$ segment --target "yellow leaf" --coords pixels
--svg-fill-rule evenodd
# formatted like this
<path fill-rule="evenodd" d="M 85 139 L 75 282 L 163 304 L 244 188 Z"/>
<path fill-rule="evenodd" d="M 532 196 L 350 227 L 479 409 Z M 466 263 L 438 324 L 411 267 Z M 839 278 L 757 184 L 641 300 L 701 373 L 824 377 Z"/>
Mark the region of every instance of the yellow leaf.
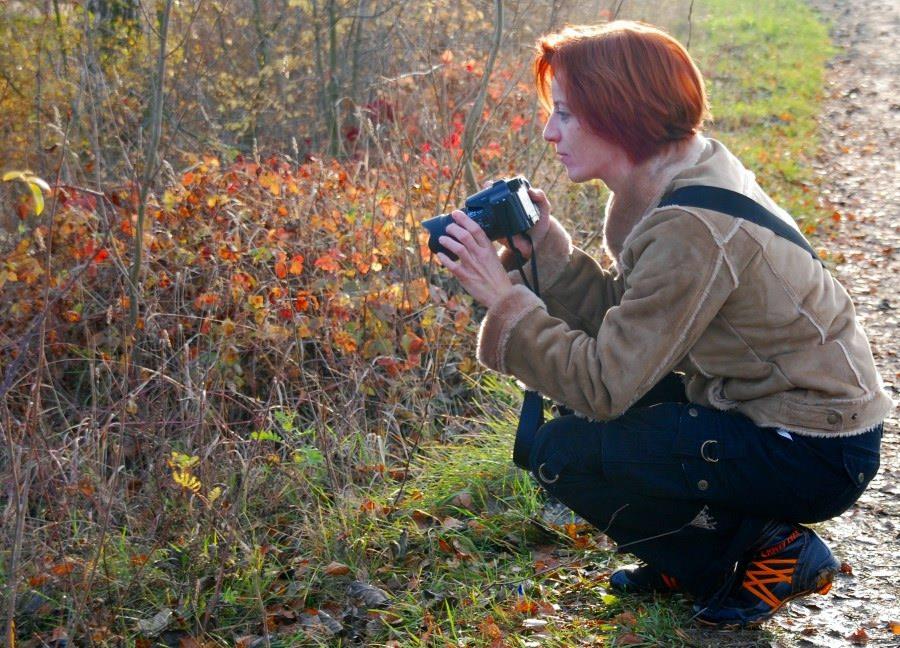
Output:
<path fill-rule="evenodd" d="M 35 214 L 39 215 L 43 212 L 44 208 L 44 200 L 42 191 L 40 186 L 32 182 L 28 182 L 28 185 L 31 190 L 32 194 L 34 198 L 35 206 Z"/>
<path fill-rule="evenodd" d="M 177 470 L 173 472 L 173 478 L 174 482 L 186 490 L 196 493 L 199 492 L 202 485 L 199 479 L 186 470 Z"/>
<path fill-rule="evenodd" d="M 48 183 L 28 170 L 24 171 L 13 170 L 5 173 L 2 177 L 3 181 L 19 180 L 26 183 L 31 191 L 34 198 L 35 206 L 35 214 L 40 215 L 44 209 L 44 204 L 43 191 L 49 191 L 50 187 Z"/>

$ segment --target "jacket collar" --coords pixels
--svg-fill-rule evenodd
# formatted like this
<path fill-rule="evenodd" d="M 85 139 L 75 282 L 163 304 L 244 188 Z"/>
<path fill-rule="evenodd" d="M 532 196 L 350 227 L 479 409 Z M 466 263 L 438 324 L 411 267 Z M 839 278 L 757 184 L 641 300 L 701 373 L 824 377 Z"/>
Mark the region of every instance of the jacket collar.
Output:
<path fill-rule="evenodd" d="M 669 147 L 662 152 L 636 167 L 632 182 L 626 189 L 610 194 L 605 210 L 604 233 L 604 246 L 619 267 L 620 257 L 627 238 L 639 221 L 656 206 L 676 176 L 683 171 L 697 164 L 708 142 L 706 138 L 699 134 Z"/>

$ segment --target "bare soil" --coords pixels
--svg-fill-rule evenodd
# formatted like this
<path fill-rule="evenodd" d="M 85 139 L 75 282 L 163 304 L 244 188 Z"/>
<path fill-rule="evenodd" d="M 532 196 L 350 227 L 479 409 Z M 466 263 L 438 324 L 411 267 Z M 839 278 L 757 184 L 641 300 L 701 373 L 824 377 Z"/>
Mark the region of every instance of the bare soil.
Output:
<path fill-rule="evenodd" d="M 810 4 L 831 24 L 833 40 L 842 49 L 831 62 L 821 123 L 822 147 L 814 168 L 821 177 L 824 196 L 841 219 L 830 239 L 821 243 L 838 262 L 835 272 L 851 294 L 885 384 L 895 400 L 900 396 L 900 218 L 900 2 L 895 0 L 810 0 Z M 813 646 L 900 646 L 900 602 L 900 446 L 898 413 L 896 407 L 886 420 L 881 470 L 857 505 L 838 518 L 821 525 L 819 531 L 846 566 L 828 597 L 809 596 L 769 623 L 782 629 L 774 632 L 782 645 Z"/>

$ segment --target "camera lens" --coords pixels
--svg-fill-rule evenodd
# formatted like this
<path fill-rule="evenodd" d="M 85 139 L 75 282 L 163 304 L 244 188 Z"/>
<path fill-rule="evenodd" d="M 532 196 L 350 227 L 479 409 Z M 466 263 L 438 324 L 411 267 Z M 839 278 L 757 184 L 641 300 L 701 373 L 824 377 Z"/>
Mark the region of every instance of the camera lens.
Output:
<path fill-rule="evenodd" d="M 428 244 L 430 250 L 435 253 L 442 252 L 452 259 L 458 258 L 438 242 L 439 237 L 445 234 L 448 226 L 453 220 L 450 214 L 443 214 L 423 221 L 422 226 L 430 233 Z"/>

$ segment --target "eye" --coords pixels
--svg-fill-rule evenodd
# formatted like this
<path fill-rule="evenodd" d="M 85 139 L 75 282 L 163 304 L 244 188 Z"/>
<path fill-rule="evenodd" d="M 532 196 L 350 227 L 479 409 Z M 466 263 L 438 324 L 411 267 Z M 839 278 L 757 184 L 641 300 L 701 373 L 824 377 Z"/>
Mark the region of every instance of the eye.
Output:
<path fill-rule="evenodd" d="M 563 123 L 567 122 L 571 116 L 572 115 L 568 112 L 561 110 L 557 109 L 555 111 L 558 116 Z"/>

